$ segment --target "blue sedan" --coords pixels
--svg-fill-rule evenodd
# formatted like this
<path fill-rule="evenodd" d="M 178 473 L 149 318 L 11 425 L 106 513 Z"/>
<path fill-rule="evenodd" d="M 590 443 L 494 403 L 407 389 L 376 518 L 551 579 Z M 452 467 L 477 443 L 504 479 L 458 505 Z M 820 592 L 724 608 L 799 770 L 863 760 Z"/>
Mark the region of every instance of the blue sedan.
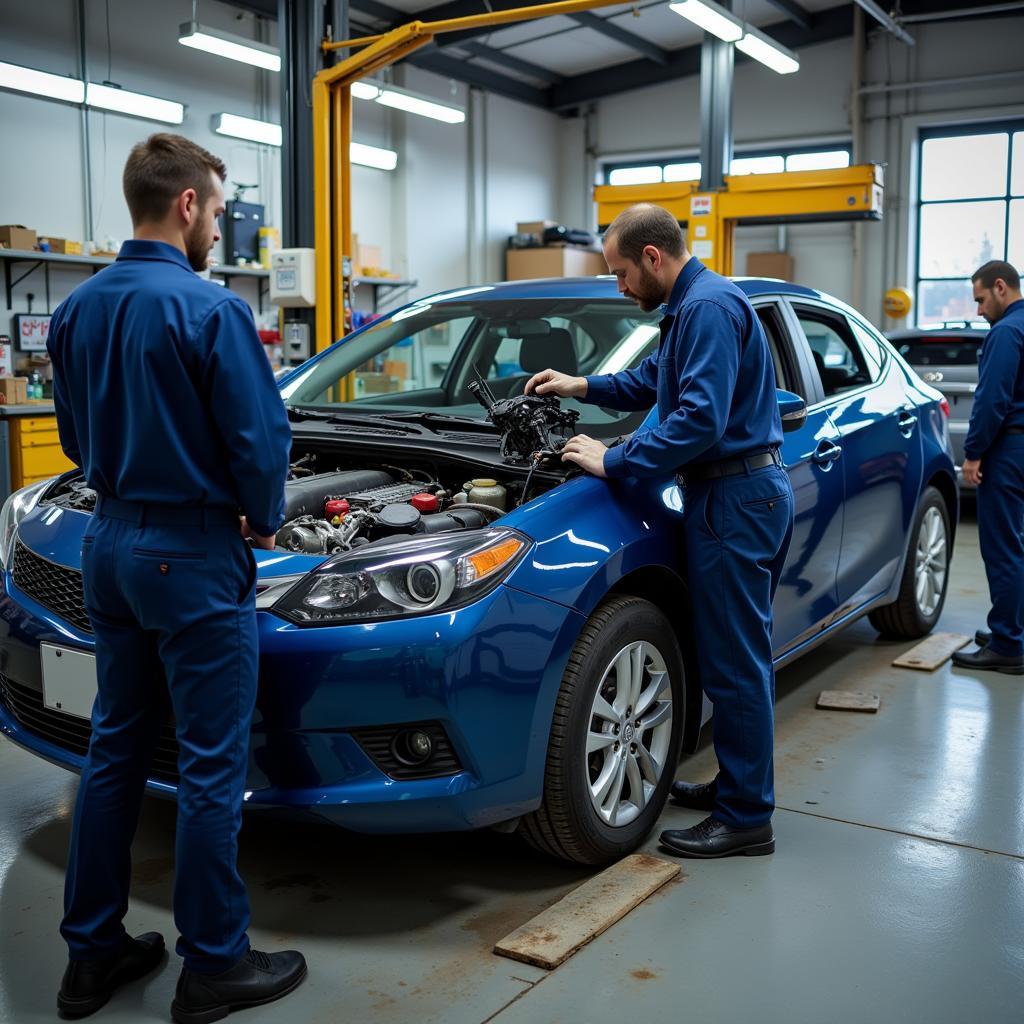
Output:
<path fill-rule="evenodd" d="M 657 319 L 619 297 L 613 278 L 521 282 L 462 289 L 419 300 L 351 335 L 280 381 L 295 436 L 285 524 L 273 552 L 257 552 L 260 679 L 245 798 L 249 808 L 297 808 L 351 830 L 396 833 L 497 827 L 555 855 L 583 863 L 603 863 L 637 848 L 658 818 L 681 754 L 694 748 L 705 715 L 689 625 L 689 596 L 677 548 L 684 495 L 674 479 L 604 481 L 580 474 L 558 459 L 559 442 L 574 428 L 612 444 L 653 421 L 653 413 L 628 413 L 521 394 L 529 375 L 548 366 L 573 374 L 609 373 L 638 364 L 658 343 Z M 775 604 L 775 654 L 781 666 L 865 614 L 884 635 L 913 639 L 931 631 L 942 610 L 959 505 L 944 398 L 919 378 L 864 317 L 825 294 L 776 281 L 738 280 L 757 311 L 771 348 L 787 426 L 783 452 L 796 499 L 794 538 Z M 96 682 L 91 626 L 83 605 L 79 549 L 96 497 L 74 471 L 13 494 L 0 515 L 0 732 L 42 758 L 79 771 L 87 748 Z M 174 723 L 169 713 L 149 773 L 151 792 L 174 796 L 178 769 Z"/>

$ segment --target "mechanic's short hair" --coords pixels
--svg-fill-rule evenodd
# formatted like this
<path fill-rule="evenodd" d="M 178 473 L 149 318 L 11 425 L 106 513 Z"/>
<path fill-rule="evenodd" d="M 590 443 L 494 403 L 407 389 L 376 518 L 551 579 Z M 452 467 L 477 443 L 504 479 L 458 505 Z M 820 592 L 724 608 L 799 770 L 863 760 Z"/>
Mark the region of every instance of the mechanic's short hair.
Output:
<path fill-rule="evenodd" d="M 985 289 L 992 289 L 997 279 L 1002 279 L 1010 291 L 1020 291 L 1020 276 L 1017 270 L 1008 262 L 999 260 L 993 260 L 985 263 L 973 274 L 971 279 L 972 283 L 979 282 Z"/>
<path fill-rule="evenodd" d="M 163 220 L 175 199 L 186 189 L 195 189 L 201 208 L 205 205 L 214 191 L 209 177 L 212 170 L 223 182 L 227 175 L 223 161 L 195 143 L 179 135 L 168 133 L 158 133 L 133 146 L 123 171 L 123 188 L 133 225 Z"/>
<path fill-rule="evenodd" d="M 628 208 L 617 216 L 605 232 L 604 242 L 614 239 L 619 253 L 625 258 L 638 264 L 645 246 L 653 246 L 666 255 L 679 259 L 685 251 L 685 239 L 679 224 L 673 215 L 663 208 L 650 203 L 641 203 Z"/>

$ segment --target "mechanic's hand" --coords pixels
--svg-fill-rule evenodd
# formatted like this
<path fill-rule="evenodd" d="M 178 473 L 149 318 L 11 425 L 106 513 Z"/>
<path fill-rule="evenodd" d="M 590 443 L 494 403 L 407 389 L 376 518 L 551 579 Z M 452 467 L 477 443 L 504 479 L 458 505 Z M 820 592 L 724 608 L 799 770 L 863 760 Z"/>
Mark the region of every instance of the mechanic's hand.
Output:
<path fill-rule="evenodd" d="M 962 465 L 962 472 L 964 481 L 972 486 L 978 487 L 982 481 L 981 460 L 975 460 L 965 459 Z"/>
<path fill-rule="evenodd" d="M 562 397 L 583 398 L 588 390 L 586 378 L 573 376 L 550 369 L 546 369 L 531 377 L 525 386 L 524 393 L 528 395 L 535 392 L 539 395 L 553 394 Z"/>
<path fill-rule="evenodd" d="M 252 539 L 254 546 L 263 550 L 274 550 L 276 538 L 275 535 L 265 536 L 255 533 L 250 527 L 245 517 L 241 518 L 241 533 L 243 538 Z"/>
<path fill-rule="evenodd" d="M 581 434 L 572 437 L 567 441 L 562 450 L 562 461 L 568 461 L 576 464 L 589 473 L 600 478 L 606 478 L 604 467 L 604 456 L 607 451 L 606 446 L 601 442 Z"/>

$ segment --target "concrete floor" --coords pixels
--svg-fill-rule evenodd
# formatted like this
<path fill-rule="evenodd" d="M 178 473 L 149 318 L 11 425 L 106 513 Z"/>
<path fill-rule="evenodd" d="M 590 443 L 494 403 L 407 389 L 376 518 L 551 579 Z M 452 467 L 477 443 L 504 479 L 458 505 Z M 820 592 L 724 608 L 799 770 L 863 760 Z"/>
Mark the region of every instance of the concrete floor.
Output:
<path fill-rule="evenodd" d="M 1024 679 L 1003 675 L 954 671 L 949 663 L 933 674 L 894 669 L 889 662 L 912 644 L 883 644 L 865 620 L 781 673 L 778 682 L 776 855 L 683 864 L 683 874 L 557 970 L 550 973 L 491 955 L 493 942 L 577 885 L 588 872 L 540 858 L 513 839 L 492 834 L 388 838 L 350 836 L 325 828 L 252 818 L 242 833 L 242 870 L 252 889 L 254 946 L 270 950 L 296 945 L 307 954 L 311 975 L 299 991 L 282 1003 L 244 1013 L 247 1022 L 426 1024 L 585 1024 L 623 1020 L 731 1022 L 994 1024 L 1024 1021 Z M 0 740 L 0 1023 L 54 1019 L 54 998 L 66 955 L 57 933 L 74 777 Z M 173 806 L 150 800 L 137 837 L 130 931 L 160 930 L 172 940 Z M 972 510 L 967 507 L 957 545 L 950 596 L 939 629 L 968 633 L 984 623 L 987 601 Z M 174 955 L 159 974 L 118 994 L 95 1020 L 138 1024 L 166 1020 L 180 961 Z M 882 696 L 878 715 L 816 711 L 815 698 L 825 688 L 867 689 Z M 710 778 L 715 760 L 706 746 L 681 767 L 679 777 Z M 665 827 L 692 825 L 701 815 L 672 807 L 662 817 Z"/>

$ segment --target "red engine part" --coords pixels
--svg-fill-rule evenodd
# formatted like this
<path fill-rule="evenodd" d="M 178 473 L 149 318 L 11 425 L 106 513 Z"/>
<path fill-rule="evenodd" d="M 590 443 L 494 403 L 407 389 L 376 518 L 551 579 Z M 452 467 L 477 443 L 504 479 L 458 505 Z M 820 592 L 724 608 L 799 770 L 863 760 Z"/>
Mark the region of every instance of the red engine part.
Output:
<path fill-rule="evenodd" d="M 436 495 L 424 491 L 413 496 L 410 500 L 411 505 L 421 513 L 427 514 L 439 511 L 439 501 Z"/>
<path fill-rule="evenodd" d="M 325 515 L 328 521 L 332 521 L 335 516 L 343 517 L 349 512 L 350 508 L 349 502 L 343 498 L 341 499 L 330 499 L 325 502 Z"/>

